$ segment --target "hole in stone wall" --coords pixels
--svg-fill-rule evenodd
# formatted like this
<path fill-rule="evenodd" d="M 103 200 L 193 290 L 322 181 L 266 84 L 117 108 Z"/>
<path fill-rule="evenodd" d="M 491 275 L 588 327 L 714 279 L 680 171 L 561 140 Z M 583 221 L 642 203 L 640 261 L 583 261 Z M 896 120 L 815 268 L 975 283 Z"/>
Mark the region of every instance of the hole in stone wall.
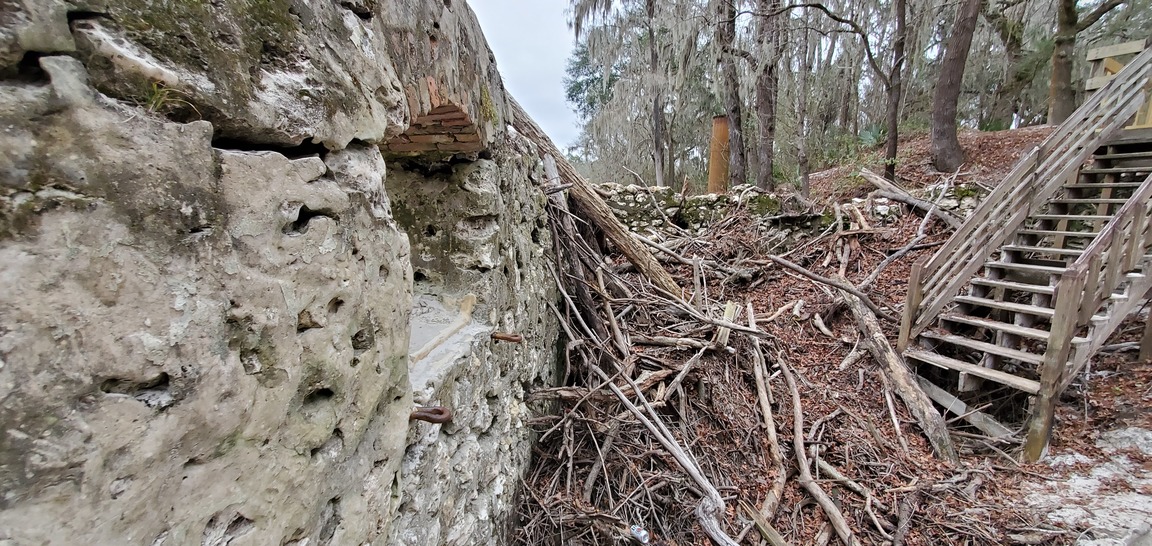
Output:
<path fill-rule="evenodd" d="M 434 237 L 440 232 L 436 227 L 432 225 L 427 225 L 424 231 L 425 235 L 430 237 Z"/>
<path fill-rule="evenodd" d="M 104 18 L 109 17 L 107 13 L 92 11 L 76 10 L 66 12 L 67 22 L 72 23 L 78 21 Z"/>
<path fill-rule="evenodd" d="M 372 19 L 374 14 L 369 6 L 361 4 L 360 2 L 348 1 L 343 1 L 339 4 L 344 8 L 350 11 L 362 20 L 367 21 Z"/>
<path fill-rule="evenodd" d="M 297 159 L 306 157 L 317 156 L 323 159 L 329 151 L 322 143 L 316 142 L 310 138 L 306 139 L 300 144 L 293 146 L 264 143 L 244 139 L 222 136 L 218 134 L 213 137 L 211 145 L 215 148 L 235 151 L 256 152 L 265 151 L 279 153 L 289 159 Z"/>
<path fill-rule="evenodd" d="M 335 393 L 332 389 L 324 387 L 313 390 L 304 398 L 303 403 L 304 406 L 313 406 L 330 401 L 334 398 Z"/>
<path fill-rule="evenodd" d="M 310 450 L 310 457 L 314 460 L 321 459 L 334 460 L 339 456 L 343 449 L 344 445 L 343 435 L 341 429 L 335 428 L 329 438 L 321 445 Z"/>
<path fill-rule="evenodd" d="M 413 278 L 414 282 L 422 282 L 428 280 L 428 277 L 423 271 L 417 270 L 413 274 Z"/>
<path fill-rule="evenodd" d="M 254 530 L 254 521 L 236 512 L 226 510 L 217 513 L 210 518 L 203 531 L 201 546 L 226 546 L 236 539 Z"/>
<path fill-rule="evenodd" d="M 342 520 L 340 509 L 341 498 L 337 496 L 329 500 L 324 509 L 321 516 L 321 520 L 320 531 L 318 535 L 318 543 L 322 545 L 331 545 L 335 534 Z"/>
<path fill-rule="evenodd" d="M 302 310 L 298 315 L 297 325 L 296 329 L 297 333 L 301 333 L 310 329 L 323 328 L 322 324 L 318 323 L 308 310 Z"/>
<path fill-rule="evenodd" d="M 345 302 L 339 298 L 334 298 L 327 304 L 327 310 L 329 314 L 334 314 L 340 311 L 340 310 L 344 305 Z"/>
<path fill-rule="evenodd" d="M 374 346 L 375 342 L 374 332 L 369 327 L 358 331 L 351 337 L 351 344 L 354 350 L 358 352 L 362 352 L 367 350 Z"/>
<path fill-rule="evenodd" d="M 174 404 L 177 400 L 171 388 L 171 379 L 168 373 L 163 372 L 153 378 L 145 381 L 135 381 L 126 379 L 112 378 L 104 380 L 99 387 L 103 393 L 129 396 L 153 409 L 164 409 Z"/>
<path fill-rule="evenodd" d="M 45 55 L 41 53 L 28 51 L 24 53 L 16 68 L 16 80 L 31 83 L 45 83 L 49 81 L 47 73 L 40 67 L 39 60 Z"/>
<path fill-rule="evenodd" d="M 301 205 L 296 220 L 288 223 L 281 229 L 283 233 L 290 236 L 298 236 L 306 233 L 312 220 L 319 217 L 325 217 L 335 221 L 339 218 L 332 212 L 324 209 L 316 210 L 311 209 L 305 205 Z"/>

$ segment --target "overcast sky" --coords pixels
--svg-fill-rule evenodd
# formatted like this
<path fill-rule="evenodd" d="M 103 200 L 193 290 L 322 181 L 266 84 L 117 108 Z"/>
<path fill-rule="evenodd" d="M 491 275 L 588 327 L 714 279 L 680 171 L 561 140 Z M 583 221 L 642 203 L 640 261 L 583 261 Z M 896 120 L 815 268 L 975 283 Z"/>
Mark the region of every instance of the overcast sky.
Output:
<path fill-rule="evenodd" d="M 565 100 L 563 83 L 566 62 L 572 48 L 572 33 L 567 27 L 565 11 L 569 0 L 467 0 L 477 15 L 508 90 L 562 149 L 574 142 L 578 133 L 576 117 Z"/>

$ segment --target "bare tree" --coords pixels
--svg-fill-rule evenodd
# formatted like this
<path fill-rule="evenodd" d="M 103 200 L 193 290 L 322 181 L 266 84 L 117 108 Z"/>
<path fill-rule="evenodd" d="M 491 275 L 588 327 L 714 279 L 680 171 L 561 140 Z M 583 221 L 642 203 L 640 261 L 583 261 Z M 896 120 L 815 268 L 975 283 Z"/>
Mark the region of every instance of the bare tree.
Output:
<path fill-rule="evenodd" d="M 931 137 L 933 164 L 938 171 L 951 172 L 957 170 L 965 159 L 964 152 L 959 143 L 957 133 L 957 105 L 961 91 L 966 62 L 979 15 L 981 0 L 965 0 L 959 12 L 947 43 L 933 100 Z"/>
<path fill-rule="evenodd" d="M 729 179 L 729 187 L 747 182 L 747 164 L 743 132 L 743 109 L 740 93 L 740 81 L 735 64 L 736 10 L 733 0 L 716 0 L 717 15 L 716 32 L 720 46 L 719 53 L 720 74 L 725 113 L 728 119 L 729 145 Z"/>
<path fill-rule="evenodd" d="M 1052 56 L 1052 73 L 1050 83 L 1048 123 L 1053 124 L 1061 123 L 1069 117 L 1076 108 L 1075 90 L 1072 84 L 1072 77 L 1074 54 L 1077 35 L 1095 24 L 1107 13 L 1126 2 L 1126 0 L 1106 0 L 1081 18 L 1077 5 L 1077 0 L 1059 0 L 1057 6 L 1056 31 Z"/>

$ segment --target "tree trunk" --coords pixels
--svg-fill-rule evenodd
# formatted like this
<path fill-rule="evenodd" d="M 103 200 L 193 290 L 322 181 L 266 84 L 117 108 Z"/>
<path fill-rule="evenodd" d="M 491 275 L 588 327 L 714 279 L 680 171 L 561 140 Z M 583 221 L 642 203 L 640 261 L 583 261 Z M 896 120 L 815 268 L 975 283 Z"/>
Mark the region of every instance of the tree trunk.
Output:
<path fill-rule="evenodd" d="M 665 174 L 666 162 L 665 137 L 665 120 L 663 100 L 663 95 L 657 83 L 653 86 L 652 123 L 652 136 L 655 179 L 655 185 L 659 187 L 666 186 Z M 654 28 L 655 22 L 655 0 L 647 0 L 646 8 L 647 16 L 647 30 L 650 54 L 650 69 L 653 76 L 659 74 L 659 56 Z M 657 79 L 653 77 L 653 82 Z"/>
<path fill-rule="evenodd" d="M 965 67 L 980 10 L 980 0 L 965 0 L 955 22 L 951 36 L 949 37 L 941 67 L 941 73 L 933 96 L 931 137 L 933 163 L 939 172 L 955 172 L 966 159 L 957 137 L 957 107 L 962 85 Z"/>
<path fill-rule="evenodd" d="M 1009 20 L 1002 7 L 992 5 L 990 0 L 983 0 L 981 4 L 981 12 L 986 20 L 994 29 L 1004 47 L 1004 77 L 1002 82 L 996 87 L 991 107 L 982 120 L 982 126 L 1000 130 L 1012 128 L 1015 123 L 1021 100 L 1021 95 L 1034 76 L 1023 64 L 1023 24 Z"/>
<path fill-rule="evenodd" d="M 798 79 L 797 103 L 798 131 L 797 139 L 798 165 L 800 180 L 800 191 L 802 196 L 806 198 L 810 196 L 809 172 L 809 162 L 807 142 L 809 121 L 807 98 L 808 93 L 807 78 L 810 69 L 809 56 L 809 37 L 808 26 L 809 22 L 808 8 L 803 8 L 800 28 L 801 36 L 801 42 L 799 50 L 801 56 Z"/>
<path fill-rule="evenodd" d="M 1078 14 L 1075 0 L 1059 0 L 1057 7 L 1057 26 L 1052 57 L 1052 73 L 1050 82 L 1048 124 L 1059 124 L 1066 120 L 1075 109 L 1075 93 L 1072 83 L 1073 60 L 1078 22 Z"/>
<path fill-rule="evenodd" d="M 766 190 L 772 190 L 776 187 L 773 179 L 774 159 L 774 144 L 776 128 L 776 112 L 778 92 L 778 75 L 777 70 L 780 48 L 778 15 L 760 17 L 757 22 L 757 40 L 760 45 L 761 64 L 757 76 L 755 98 L 757 118 L 757 148 L 759 168 L 757 172 L 756 187 Z M 758 10 L 764 13 L 771 13 L 780 6 L 780 0 L 758 0 Z"/>
<path fill-rule="evenodd" d="M 906 17 L 907 13 L 906 0 L 895 0 L 895 10 L 896 26 L 893 49 L 893 64 L 889 79 L 890 85 L 888 90 L 887 109 L 886 113 L 888 130 L 885 159 L 885 177 L 890 180 L 895 181 L 895 168 L 898 145 L 898 133 L 899 113 L 902 91 L 902 71 L 905 60 L 904 52 L 907 32 L 906 27 Z"/>
<path fill-rule="evenodd" d="M 747 179 L 747 168 L 743 132 L 742 104 L 739 93 L 740 82 L 732 49 L 735 45 L 736 31 L 736 17 L 734 0 L 719 0 L 717 30 L 721 46 L 720 60 L 724 92 L 725 112 L 728 119 L 729 141 L 729 187 L 745 183 Z"/>

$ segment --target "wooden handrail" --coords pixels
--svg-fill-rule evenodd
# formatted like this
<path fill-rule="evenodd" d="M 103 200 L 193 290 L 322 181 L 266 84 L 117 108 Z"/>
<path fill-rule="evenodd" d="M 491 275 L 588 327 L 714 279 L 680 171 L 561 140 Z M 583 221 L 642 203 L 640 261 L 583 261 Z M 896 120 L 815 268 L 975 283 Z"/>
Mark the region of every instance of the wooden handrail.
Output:
<path fill-rule="evenodd" d="M 1149 175 L 1127 201 L 1120 208 L 1075 261 L 1069 266 L 1068 271 L 1083 271 L 1087 276 L 1084 290 L 1077 294 L 1058 294 L 1055 305 L 1059 305 L 1059 299 L 1066 297 L 1078 298 L 1075 305 L 1077 320 L 1076 327 L 1084 326 L 1119 285 L 1120 276 L 1134 270 L 1152 242 L 1149 238 L 1150 212 L 1149 202 L 1152 198 L 1152 175 Z"/>
<path fill-rule="evenodd" d="M 910 279 L 901 330 L 901 350 L 906 348 L 907 341 L 919 334 L 994 252 L 1012 236 L 1028 216 L 1048 201 L 1079 168 L 1099 144 L 1119 131 L 1139 109 L 1145 97 L 1143 91 L 1152 76 L 1152 49 L 1146 49 L 1125 66 L 1116 76 L 1090 98 L 1038 146 L 1030 150 L 1019 160 L 1005 180 L 988 195 L 939 251 L 922 265 L 918 279 Z"/>

